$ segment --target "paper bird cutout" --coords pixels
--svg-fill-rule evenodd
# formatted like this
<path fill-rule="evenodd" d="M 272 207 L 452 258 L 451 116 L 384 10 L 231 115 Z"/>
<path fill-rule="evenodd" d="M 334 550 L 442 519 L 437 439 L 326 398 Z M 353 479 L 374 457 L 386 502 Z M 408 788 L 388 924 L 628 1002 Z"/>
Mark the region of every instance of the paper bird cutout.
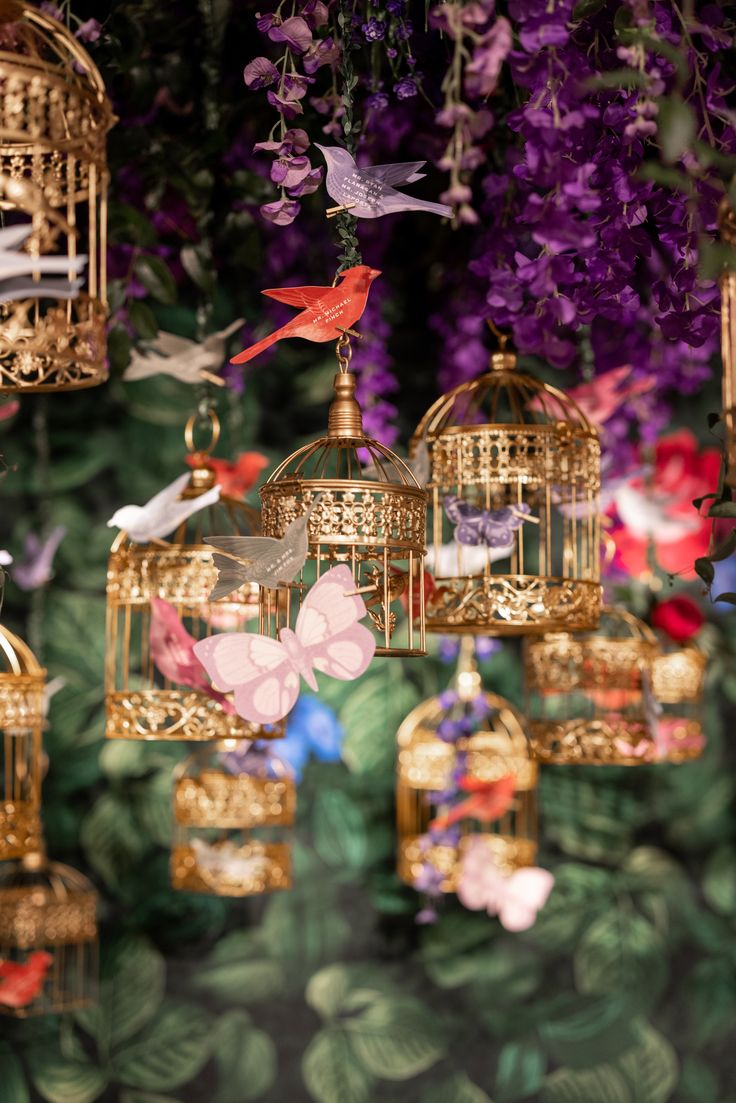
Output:
<path fill-rule="evenodd" d="M 554 877 L 549 871 L 536 867 L 530 867 L 517 870 L 509 875 L 505 875 L 496 864 L 482 836 L 477 836 L 469 840 L 461 861 L 457 895 L 462 904 L 470 910 L 487 910 L 489 915 L 498 917 L 503 927 L 510 931 L 522 931 L 533 927 L 538 911 L 542 909 L 554 885 Z"/>
<path fill-rule="evenodd" d="M 29 955 L 25 962 L 0 961 L 0 1005 L 12 1008 L 21 1008 L 30 1005 L 42 991 L 48 971 L 53 961 L 52 955 L 44 951 L 35 951 Z"/>
<path fill-rule="evenodd" d="M 224 692 L 233 691 L 236 711 L 243 719 L 260 724 L 274 723 L 288 714 L 300 695 L 300 675 L 314 692 L 318 689 L 314 671 L 319 671 L 341 680 L 354 680 L 367 669 L 375 650 L 375 641 L 370 631 L 358 622 L 367 614 L 363 599 L 354 593 L 355 583 L 348 566 L 342 565 L 329 569 L 310 589 L 299 612 L 294 630 L 282 627 L 278 640 L 255 634 L 216 634 L 193 645 L 195 654 L 216 686 Z"/>
<path fill-rule="evenodd" d="M 151 600 L 150 643 L 151 655 L 158 671 L 173 683 L 186 686 L 202 692 L 218 701 L 226 712 L 233 713 L 234 709 L 230 701 L 211 687 L 194 652 L 195 639 L 184 626 L 174 606 L 162 599 L 154 596 Z"/>
<path fill-rule="evenodd" d="M 440 546 L 430 545 L 427 551 L 425 562 L 427 569 L 432 572 L 436 579 L 471 576 L 484 573 L 488 564 L 508 557 L 513 549 L 513 545 L 495 549 L 489 549 L 485 545 L 471 546 L 451 542 Z"/>
<path fill-rule="evenodd" d="M 460 789 L 470 794 L 468 798 L 453 806 L 445 815 L 435 818 L 430 824 L 430 829 L 443 830 L 464 819 L 474 819 L 484 823 L 490 823 L 502 817 L 512 807 L 514 794 L 516 787 L 516 778 L 512 775 L 507 775 L 494 782 L 483 782 L 469 776 L 462 777 L 459 782 Z"/>
<path fill-rule="evenodd" d="M 0 229 L 0 302 L 7 302 L 27 298 L 38 298 L 45 297 L 61 299 L 72 299 L 77 297 L 82 283 L 82 279 L 69 279 L 70 275 L 77 276 L 84 270 L 88 256 L 82 255 L 72 258 L 64 256 L 44 256 L 36 257 L 17 251 L 32 233 L 32 226 L 25 224 Z M 33 276 L 58 275 L 64 277 L 56 279 L 34 279 Z"/>
<path fill-rule="evenodd" d="M 422 211 L 449 218 L 453 216 L 453 209 L 449 206 L 412 197 L 397 190 L 396 186 L 411 183 L 424 177 L 418 170 L 425 166 L 426 161 L 391 164 L 360 168 L 347 150 L 337 146 L 327 147 L 314 143 L 324 156 L 327 165 L 326 188 L 329 195 L 339 206 L 327 211 L 328 217 L 346 209 L 353 217 L 370 219 L 406 211 Z"/>
<path fill-rule="evenodd" d="M 119 508 L 107 523 L 107 527 L 116 527 L 124 531 L 132 542 L 141 544 L 170 535 L 182 522 L 195 513 L 217 502 L 221 492 L 218 484 L 196 497 L 183 499 L 179 497 L 189 482 L 189 475 L 185 473 L 157 494 L 144 506 L 130 505 Z"/>
<path fill-rule="evenodd" d="M 444 506 L 447 517 L 455 526 L 455 538 L 460 544 L 475 546 L 485 544 L 490 548 L 513 548 L 514 532 L 519 529 L 525 521 L 533 520 L 530 507 L 527 503 L 495 510 L 479 509 L 458 496 L 449 495 L 444 498 Z"/>
<path fill-rule="evenodd" d="M 225 344 L 228 338 L 244 325 L 244 319 L 239 319 L 225 329 L 209 335 L 201 343 L 163 331 L 142 351 L 133 350 L 130 363 L 122 377 L 125 382 L 137 381 L 160 374 L 171 376 L 183 383 L 192 385 L 207 380 L 222 386 L 223 380 L 217 375 L 225 359 Z"/>
<path fill-rule="evenodd" d="M 632 369 L 631 365 L 624 365 L 601 374 L 566 391 L 566 395 L 575 402 L 585 416 L 593 425 L 602 426 L 616 413 L 625 402 L 651 391 L 657 381 L 654 375 L 648 375 L 639 379 L 629 379 Z M 540 412 L 551 400 L 551 396 L 545 396 L 544 404 L 538 396 L 528 404 L 529 409 Z M 567 412 L 560 403 L 560 415 L 567 418 Z"/>
<path fill-rule="evenodd" d="M 206 464 L 214 471 L 217 484 L 221 487 L 222 496 L 242 499 L 254 487 L 262 471 L 270 464 L 268 458 L 260 453 L 250 451 L 239 454 L 234 461 L 207 455 Z M 192 468 L 200 467 L 202 461 L 201 454 L 188 454 L 185 458 L 188 465 Z"/>
<path fill-rule="evenodd" d="M 0 405 L 0 422 L 7 420 L 14 416 L 20 410 L 20 402 L 17 400 L 10 400 L 1 404 Z"/>
<path fill-rule="evenodd" d="M 344 330 L 350 330 L 364 313 L 371 283 L 382 273 L 365 265 L 359 265 L 341 272 L 339 276 L 340 283 L 333 287 L 309 286 L 265 290 L 261 293 L 286 305 L 302 308 L 301 312 L 280 328 L 231 359 L 231 363 L 238 364 L 247 362 L 281 339 L 297 337 L 318 343 L 337 340 Z"/>
<path fill-rule="evenodd" d="M 218 574 L 218 582 L 208 597 L 211 602 L 224 597 L 248 583 L 274 589 L 287 585 L 295 579 L 303 567 L 308 553 L 308 522 L 322 495 L 316 495 L 304 514 L 290 522 L 282 538 L 225 536 L 205 537 L 205 543 L 219 550 L 212 555 Z"/>
<path fill-rule="evenodd" d="M 245 883 L 255 879 L 261 880 L 265 877 L 271 860 L 264 854 L 243 854 L 240 848 L 228 840 L 217 844 L 209 844 L 198 837 L 191 840 L 191 848 L 194 853 L 199 871 L 206 880 Z"/>
<path fill-rule="evenodd" d="M 12 579 L 17 586 L 24 591 L 33 591 L 48 583 L 53 577 L 53 561 L 59 546 L 67 531 L 66 526 L 58 525 L 53 528 L 46 538 L 42 540 L 34 533 L 30 532 L 26 535 L 24 543 L 24 558 L 16 563 L 12 572 Z"/>

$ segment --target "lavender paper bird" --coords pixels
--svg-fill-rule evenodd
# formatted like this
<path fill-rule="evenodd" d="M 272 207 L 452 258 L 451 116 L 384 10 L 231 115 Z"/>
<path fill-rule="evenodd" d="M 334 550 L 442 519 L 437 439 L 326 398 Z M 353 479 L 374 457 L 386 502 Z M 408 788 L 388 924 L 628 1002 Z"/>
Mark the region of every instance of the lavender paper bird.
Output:
<path fill-rule="evenodd" d="M 87 260 L 86 254 L 71 258 L 63 256 L 43 256 L 37 257 L 18 251 L 33 230 L 29 224 L 0 229 L 0 302 L 7 302 L 27 298 L 47 297 L 61 299 L 73 299 L 78 295 L 82 279 L 69 279 L 70 275 L 79 276 Z M 40 275 L 56 275 L 61 278 L 41 279 Z"/>
<path fill-rule="evenodd" d="M 426 162 L 422 161 L 363 167 L 357 166 L 352 156 L 345 150 L 338 146 L 325 147 L 315 143 L 322 153 L 327 165 L 326 186 L 328 194 L 339 205 L 338 209 L 349 209 L 350 214 L 358 218 L 376 218 L 384 215 L 409 211 L 422 211 L 448 218 L 452 217 L 453 209 L 447 205 L 426 201 L 409 196 L 397 190 L 396 186 L 411 183 L 423 178 L 423 174 L 419 172 Z M 330 210 L 328 216 L 338 211 Z"/>
<path fill-rule="evenodd" d="M 19 588 L 25 591 L 33 591 L 47 584 L 53 576 L 53 561 L 59 546 L 67 531 L 63 524 L 53 528 L 44 540 L 29 532 L 24 541 L 24 558 L 15 565 L 12 572 L 12 579 Z"/>

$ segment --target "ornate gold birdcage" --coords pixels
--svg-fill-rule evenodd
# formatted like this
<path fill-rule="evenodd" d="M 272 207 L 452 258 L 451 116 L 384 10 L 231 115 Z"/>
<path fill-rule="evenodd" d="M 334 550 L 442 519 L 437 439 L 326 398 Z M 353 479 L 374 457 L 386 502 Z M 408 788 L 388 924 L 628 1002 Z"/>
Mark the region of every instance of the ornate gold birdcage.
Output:
<path fill-rule="evenodd" d="M 72 389 L 97 385 L 106 379 L 106 328 L 107 306 L 106 269 L 107 187 L 106 136 L 115 119 L 99 72 L 86 51 L 66 27 L 34 6 L 13 0 L 2 0 L 0 7 L 0 206 L 6 233 L 11 233 L 13 250 L 22 248 L 36 263 L 23 270 L 21 279 L 0 280 L 0 391 L 46 391 Z M 52 256 L 69 262 L 45 280 L 42 259 Z M 12 237 L 12 226 L 28 223 L 30 232 L 26 239 Z M 73 294 L 67 281 L 81 280 Z M 86 269 L 81 266 L 80 256 L 87 255 Z"/>
<path fill-rule="evenodd" d="M 45 673 L 26 643 L 0 626 L 0 731 L 2 735 L 4 753 L 0 767 L 0 861 L 22 857 L 26 853 L 38 850 L 41 836 L 40 805 L 43 711 L 43 694 Z"/>
<path fill-rule="evenodd" d="M 727 478 L 728 485 L 736 485 L 736 264 L 725 268 L 720 279 L 721 304 L 722 390 L 723 415 L 726 429 Z M 726 244 L 736 249 L 736 215 L 727 198 L 724 198 L 719 209 L 719 223 L 721 239 Z"/>
<path fill-rule="evenodd" d="M 269 750 L 267 754 L 257 747 L 244 748 L 233 740 L 197 750 L 175 770 L 173 791 L 174 835 L 171 858 L 171 882 L 174 889 L 236 897 L 262 894 L 291 887 L 291 849 L 288 832 L 295 822 L 296 784 L 284 764 Z"/>
<path fill-rule="evenodd" d="M 576 405 L 560 391 L 517 371 L 515 354 L 503 350 L 491 356 L 491 371 L 444 394 L 427 412 L 412 437 L 410 455 L 427 448 L 430 461 L 430 531 L 426 565 L 435 580 L 427 599 L 427 629 L 444 633 L 484 633 L 510 635 L 594 628 L 600 612 L 600 450 L 597 432 Z"/>
<path fill-rule="evenodd" d="M 699 758 L 706 744 L 702 721 L 702 703 L 707 663 L 706 655 L 695 646 L 678 647 L 673 645 L 661 645 L 660 653 L 654 658 L 652 674 L 652 688 L 659 710 L 657 720 L 658 760 L 678 763 Z"/>
<path fill-rule="evenodd" d="M 422 702 L 406 717 L 398 731 L 397 806 L 398 873 L 407 884 L 417 884 L 426 865 L 442 874 L 441 892 L 455 891 L 462 856 L 468 841 L 481 837 L 496 865 L 506 874 L 535 863 L 538 836 L 536 791 L 538 770 L 531 756 L 522 719 L 512 705 L 500 696 L 483 691 L 479 674 L 472 660 L 472 643 L 466 636 L 454 685 L 446 692 Z M 443 823 L 457 803 L 458 794 L 453 790 L 454 806 L 448 805 L 451 783 L 459 774 L 489 788 L 503 779 L 513 778 L 513 796 L 507 808 L 492 822 L 475 816 L 469 803 L 467 813 L 445 830 Z M 458 731 L 467 732 L 450 739 Z"/>
<path fill-rule="evenodd" d="M 228 697 L 208 689 L 203 670 L 195 685 L 178 682 L 157 667 L 151 647 L 152 601 L 159 598 L 168 604 L 168 616 L 176 616 L 188 634 L 198 640 L 220 630 L 241 630 L 258 615 L 258 586 L 247 584 L 225 598 L 210 601 L 208 595 L 218 581 L 211 550 L 203 541 L 208 534 L 253 535 L 259 532 L 258 512 L 242 501 L 222 496 L 184 521 L 168 539 L 137 545 L 122 531 L 112 546 L 108 566 L 105 688 L 107 737 L 124 739 L 197 740 L 276 738 L 284 734 L 282 723 L 266 730 L 239 717 Z M 186 434 L 188 448 L 198 458 L 181 498 L 195 498 L 210 492 L 217 479 L 204 451 L 194 449 L 194 418 L 189 419 Z M 213 413 L 211 450 L 215 445 L 220 427 Z"/>
<path fill-rule="evenodd" d="M 28 854 L 20 861 L 0 867 L 0 1013 L 23 1017 L 41 1014 L 67 1012 L 84 1007 L 96 1001 L 98 979 L 97 894 L 84 876 L 67 866 L 48 861 L 40 850 Z"/>
<path fill-rule="evenodd" d="M 334 383 L 336 395 L 330 407 L 327 435 L 303 447 L 282 462 L 261 488 L 263 534 L 282 538 L 289 524 L 318 500 L 308 521 L 309 548 L 307 561 L 297 580 L 285 588 L 261 590 L 260 632 L 275 638 L 283 626 L 293 627 L 303 598 L 315 580 L 340 563 L 349 567 L 368 610 L 365 625 L 373 629 L 377 638 L 376 656 L 419 656 L 425 654 L 425 619 L 424 562 L 427 496 L 408 466 L 389 449 L 364 434 L 361 413 L 355 397 L 355 377 L 346 370 L 336 375 Z"/>
<path fill-rule="evenodd" d="M 528 729 L 535 756 L 541 763 L 591 765 L 639 765 L 657 760 L 657 708 L 652 686 L 653 667 L 658 651 L 656 636 L 646 624 L 622 608 L 605 606 L 596 632 L 575 634 L 553 633 L 539 639 L 527 639 L 524 650 L 524 667 L 527 696 Z"/>

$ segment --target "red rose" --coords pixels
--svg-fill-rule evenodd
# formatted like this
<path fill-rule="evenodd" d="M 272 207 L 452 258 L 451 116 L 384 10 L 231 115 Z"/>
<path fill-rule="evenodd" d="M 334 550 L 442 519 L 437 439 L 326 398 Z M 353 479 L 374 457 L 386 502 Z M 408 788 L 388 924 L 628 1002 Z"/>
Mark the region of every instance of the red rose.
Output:
<path fill-rule="evenodd" d="M 655 605 L 651 617 L 652 625 L 665 633 L 676 643 L 683 643 L 691 639 L 699 632 L 705 621 L 705 617 L 698 603 L 690 597 L 685 595 L 679 595 L 666 600 Z"/>

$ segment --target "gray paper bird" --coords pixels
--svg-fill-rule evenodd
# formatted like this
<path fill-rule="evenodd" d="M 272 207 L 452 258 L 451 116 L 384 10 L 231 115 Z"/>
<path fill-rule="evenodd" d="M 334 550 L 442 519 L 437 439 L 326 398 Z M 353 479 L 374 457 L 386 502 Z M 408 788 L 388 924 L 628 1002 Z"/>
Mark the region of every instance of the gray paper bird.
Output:
<path fill-rule="evenodd" d="M 223 598 L 247 583 L 254 583 L 266 588 L 275 589 L 287 585 L 295 579 L 303 567 L 306 560 L 308 549 L 308 522 L 322 495 L 318 495 L 311 503 L 307 511 L 289 524 L 282 538 L 260 537 L 215 536 L 205 538 L 205 542 L 227 554 L 214 553 L 213 558 L 218 574 L 218 582 L 209 595 L 209 601 Z"/>
<path fill-rule="evenodd" d="M 170 535 L 188 517 L 218 501 L 220 496 L 220 486 L 216 485 L 198 496 L 182 499 L 180 496 L 191 479 L 189 473 L 185 473 L 157 494 L 145 506 L 129 505 L 118 509 L 107 523 L 108 527 L 116 527 L 124 531 L 132 542 L 141 544 Z"/>
<path fill-rule="evenodd" d="M 422 161 L 363 167 L 357 166 L 351 155 L 339 146 L 325 147 L 315 143 L 316 147 L 321 150 L 327 165 L 326 187 L 329 195 L 340 207 L 328 210 L 328 217 L 345 208 L 356 218 L 375 218 L 405 211 L 423 211 L 449 218 L 454 214 L 452 208 L 446 205 L 426 201 L 406 195 L 395 189 L 397 185 L 412 183 L 424 177 L 419 171 L 426 162 Z"/>
<path fill-rule="evenodd" d="M 82 255 L 72 258 L 64 256 L 43 256 L 37 257 L 17 251 L 32 232 L 30 224 L 0 228 L 0 302 L 14 301 L 26 298 L 42 298 L 71 299 L 77 296 L 82 283 L 81 279 L 68 279 L 70 274 L 79 275 L 87 263 L 87 255 Z M 33 279 L 41 275 L 58 275 L 66 278 L 48 279 Z"/>

